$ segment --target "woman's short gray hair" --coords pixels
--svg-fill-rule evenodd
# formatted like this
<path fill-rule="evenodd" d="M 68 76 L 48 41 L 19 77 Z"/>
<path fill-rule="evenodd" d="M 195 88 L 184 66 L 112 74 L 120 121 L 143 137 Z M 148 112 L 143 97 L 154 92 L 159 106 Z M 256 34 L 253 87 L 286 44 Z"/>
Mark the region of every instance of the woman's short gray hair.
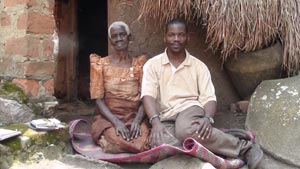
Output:
<path fill-rule="evenodd" d="M 127 34 L 128 35 L 130 35 L 130 31 L 129 27 L 125 22 L 121 21 L 116 21 L 114 22 L 109 26 L 108 31 L 109 38 L 111 38 L 111 28 L 114 27 L 119 26 L 123 26 L 124 27 Z"/>

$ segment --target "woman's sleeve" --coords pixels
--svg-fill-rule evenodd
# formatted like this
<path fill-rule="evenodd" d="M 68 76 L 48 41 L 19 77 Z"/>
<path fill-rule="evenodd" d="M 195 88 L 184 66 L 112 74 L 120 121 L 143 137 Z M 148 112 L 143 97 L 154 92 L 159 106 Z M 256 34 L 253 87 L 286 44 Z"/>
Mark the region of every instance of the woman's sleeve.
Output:
<path fill-rule="evenodd" d="M 95 54 L 91 54 L 90 57 L 90 91 L 91 99 L 103 98 L 104 96 L 104 92 L 103 75 L 103 63 L 100 62 L 101 57 Z"/>

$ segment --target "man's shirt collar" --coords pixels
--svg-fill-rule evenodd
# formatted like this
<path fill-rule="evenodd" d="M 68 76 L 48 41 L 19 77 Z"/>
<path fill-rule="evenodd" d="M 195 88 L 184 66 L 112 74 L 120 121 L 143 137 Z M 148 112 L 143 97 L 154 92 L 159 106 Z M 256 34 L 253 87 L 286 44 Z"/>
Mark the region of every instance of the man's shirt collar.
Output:
<path fill-rule="evenodd" d="M 186 50 L 185 49 L 186 55 L 186 57 L 182 64 L 186 66 L 188 66 L 192 64 L 191 61 L 191 57 L 190 53 Z M 165 65 L 170 63 L 169 59 L 167 55 L 167 48 L 166 48 L 163 54 L 162 59 L 162 64 Z"/>

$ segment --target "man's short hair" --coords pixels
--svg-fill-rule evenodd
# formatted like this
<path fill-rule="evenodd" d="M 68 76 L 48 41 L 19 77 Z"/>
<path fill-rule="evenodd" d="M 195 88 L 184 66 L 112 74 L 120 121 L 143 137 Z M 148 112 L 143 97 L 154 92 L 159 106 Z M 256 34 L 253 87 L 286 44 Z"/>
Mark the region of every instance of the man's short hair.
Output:
<path fill-rule="evenodd" d="M 125 22 L 121 21 L 116 21 L 114 22 L 109 26 L 108 31 L 108 35 L 110 39 L 111 37 L 111 28 L 118 26 L 120 26 L 124 27 L 127 34 L 128 35 L 130 35 L 130 31 L 129 27 Z"/>
<path fill-rule="evenodd" d="M 176 18 L 171 20 L 170 20 L 166 23 L 165 28 L 165 32 L 166 34 L 168 30 L 168 26 L 174 24 L 181 24 L 185 26 L 185 30 L 187 34 L 188 32 L 188 26 L 185 20 L 181 18 Z"/>

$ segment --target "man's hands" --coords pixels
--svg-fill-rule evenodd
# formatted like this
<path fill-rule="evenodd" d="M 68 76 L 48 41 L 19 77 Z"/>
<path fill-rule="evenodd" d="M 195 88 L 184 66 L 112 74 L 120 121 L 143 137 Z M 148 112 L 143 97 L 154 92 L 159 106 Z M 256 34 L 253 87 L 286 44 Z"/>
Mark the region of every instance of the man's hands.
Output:
<path fill-rule="evenodd" d="M 204 117 L 197 120 L 192 121 L 192 124 L 197 124 L 199 125 L 195 132 L 198 138 L 203 140 L 207 139 L 211 136 L 212 130 L 212 126 L 208 118 Z"/>
<path fill-rule="evenodd" d="M 161 123 L 159 118 L 152 118 L 155 116 L 158 114 L 159 114 L 156 109 L 156 99 L 151 96 L 145 95 L 143 98 L 143 104 L 148 117 L 150 117 L 150 122 L 152 126 L 151 133 L 149 139 L 150 145 L 151 147 L 155 147 L 164 143 L 168 140 L 164 140 L 165 133 L 166 134 L 167 134 L 175 139 L 176 139 L 168 130 L 165 126 Z"/>
<path fill-rule="evenodd" d="M 167 129 L 159 120 L 159 118 L 158 120 L 157 118 L 152 121 L 152 126 L 151 133 L 149 138 L 150 142 L 150 146 L 153 147 L 155 147 L 160 145 L 164 143 L 165 143 L 164 136 L 166 134 L 167 134 L 172 137 L 174 137 Z"/>

